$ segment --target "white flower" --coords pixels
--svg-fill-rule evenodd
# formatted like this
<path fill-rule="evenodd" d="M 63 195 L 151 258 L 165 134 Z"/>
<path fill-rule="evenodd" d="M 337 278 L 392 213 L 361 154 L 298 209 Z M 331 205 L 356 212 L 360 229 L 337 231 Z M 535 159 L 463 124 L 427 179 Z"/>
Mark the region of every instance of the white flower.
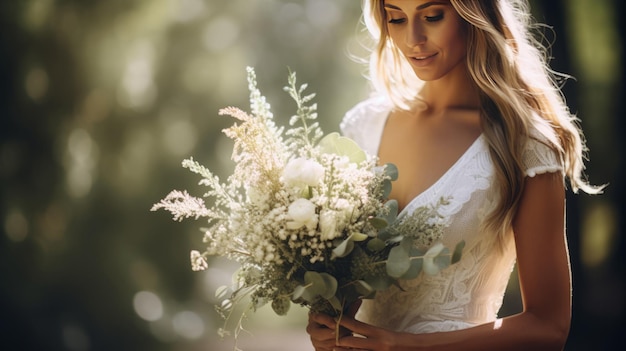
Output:
<path fill-rule="evenodd" d="M 208 264 L 207 262 L 200 252 L 196 250 L 192 250 L 190 253 L 190 257 L 193 271 L 200 271 L 204 270 L 208 268 Z"/>
<path fill-rule="evenodd" d="M 323 166 L 317 162 L 313 160 L 302 158 L 294 158 L 288 162 L 283 171 L 282 176 L 285 183 L 291 185 L 304 185 L 313 187 L 319 185 L 324 176 L 325 171 Z"/>
<path fill-rule="evenodd" d="M 289 229 L 298 229 L 305 225 L 309 229 L 313 229 L 317 224 L 318 219 L 315 210 L 315 205 L 310 201 L 304 198 L 300 198 L 291 203 L 288 208 L 288 214 L 292 221 L 286 223 Z"/>
<path fill-rule="evenodd" d="M 320 236 L 322 241 L 327 241 L 332 240 L 338 236 L 337 225 L 337 212 L 332 210 L 327 209 L 320 212 L 320 224 L 321 234 Z"/>
<path fill-rule="evenodd" d="M 251 203 L 260 207 L 266 207 L 268 195 L 267 192 L 263 192 L 257 187 L 256 187 L 251 186 L 246 188 L 246 200 Z"/>

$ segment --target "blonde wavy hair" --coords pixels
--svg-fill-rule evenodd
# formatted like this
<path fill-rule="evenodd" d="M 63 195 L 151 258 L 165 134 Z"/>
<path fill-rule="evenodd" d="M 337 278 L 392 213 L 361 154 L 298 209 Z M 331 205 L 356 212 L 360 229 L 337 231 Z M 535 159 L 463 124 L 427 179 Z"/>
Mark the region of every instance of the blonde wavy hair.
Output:
<path fill-rule="evenodd" d="M 568 78 L 551 70 L 548 64 L 548 48 L 532 35 L 537 24 L 532 21 L 528 2 L 524 0 L 450 0 L 451 4 L 467 23 L 467 67 L 473 80 L 480 92 L 482 130 L 489 144 L 491 156 L 496 167 L 496 178 L 501 196 L 499 204 L 488 217 L 484 225 L 502 237 L 510 230 L 524 186 L 524 174 L 522 166 L 522 153 L 533 129 L 539 132 L 547 142 L 561 157 L 565 174 L 573 191 L 583 190 L 588 193 L 598 193 L 602 188 L 591 186 L 584 178 L 585 143 L 576 117 L 570 112 L 560 89 L 559 79 Z M 423 84 L 416 76 L 406 59 L 393 43 L 387 30 L 387 21 L 383 0 L 363 0 L 363 20 L 370 34 L 376 43 L 370 58 L 370 78 L 376 90 L 385 93 L 397 107 L 406 109 L 417 102 L 418 93 Z"/>

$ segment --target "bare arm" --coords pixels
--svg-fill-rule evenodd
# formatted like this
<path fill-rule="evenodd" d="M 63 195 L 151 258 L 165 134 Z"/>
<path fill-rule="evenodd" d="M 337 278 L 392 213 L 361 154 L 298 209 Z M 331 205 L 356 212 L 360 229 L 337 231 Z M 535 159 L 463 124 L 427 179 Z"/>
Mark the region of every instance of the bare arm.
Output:
<path fill-rule="evenodd" d="M 343 326 L 362 336 L 348 336 L 339 339 L 339 343 L 335 350 L 368 350 L 377 351 L 392 350 L 396 351 L 437 350 L 562 350 L 568 334 L 571 316 L 571 279 L 568 250 L 565 237 L 564 214 L 564 187 L 562 177 L 559 173 L 549 173 L 526 179 L 526 185 L 513 226 L 517 255 L 519 277 L 524 308 L 523 312 L 491 323 L 459 331 L 424 334 L 400 333 L 370 326 L 345 316 L 341 322 Z M 311 321 L 315 323 L 318 316 L 312 316 Z"/>

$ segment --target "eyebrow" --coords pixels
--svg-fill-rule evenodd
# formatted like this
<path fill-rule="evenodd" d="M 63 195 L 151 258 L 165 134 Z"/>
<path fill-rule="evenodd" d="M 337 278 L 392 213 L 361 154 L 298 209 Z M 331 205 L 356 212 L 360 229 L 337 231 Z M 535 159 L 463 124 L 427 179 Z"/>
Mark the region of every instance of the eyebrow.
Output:
<path fill-rule="evenodd" d="M 421 10 L 434 5 L 446 5 L 446 3 L 441 1 L 431 1 L 420 5 L 416 7 L 417 10 Z M 401 10 L 401 8 L 397 6 L 390 4 L 386 3 L 385 2 L 384 7 L 397 10 Z"/>

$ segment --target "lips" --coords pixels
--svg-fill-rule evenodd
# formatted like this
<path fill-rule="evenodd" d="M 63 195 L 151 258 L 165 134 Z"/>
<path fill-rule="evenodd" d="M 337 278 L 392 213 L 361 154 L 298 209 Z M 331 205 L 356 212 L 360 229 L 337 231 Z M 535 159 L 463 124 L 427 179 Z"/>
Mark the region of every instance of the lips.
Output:
<path fill-rule="evenodd" d="M 433 53 L 431 54 L 425 54 L 413 55 L 409 55 L 409 57 L 410 59 L 420 61 L 428 59 L 433 57 L 437 55 L 437 53 Z"/>
<path fill-rule="evenodd" d="M 421 53 L 419 54 L 412 54 L 407 56 L 411 64 L 416 67 L 424 67 L 430 65 L 434 60 L 438 53 Z"/>

